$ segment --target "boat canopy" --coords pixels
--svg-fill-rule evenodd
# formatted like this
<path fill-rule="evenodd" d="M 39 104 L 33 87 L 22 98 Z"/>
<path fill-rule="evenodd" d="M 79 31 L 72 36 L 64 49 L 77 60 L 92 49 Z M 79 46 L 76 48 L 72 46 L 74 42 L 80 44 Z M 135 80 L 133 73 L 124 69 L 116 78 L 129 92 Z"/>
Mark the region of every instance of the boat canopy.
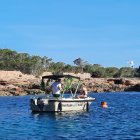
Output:
<path fill-rule="evenodd" d="M 61 95 L 63 98 L 63 94 L 66 92 L 70 92 L 73 98 L 74 97 L 75 97 L 81 81 L 80 78 L 81 77 L 78 77 L 70 75 L 49 75 L 45 76 L 42 76 L 42 80 L 41 85 L 42 85 L 42 89 L 45 90 L 45 86 L 44 79 L 59 80 L 57 79 L 64 78 L 63 89 L 63 93 L 62 91 Z M 74 79 L 78 80 L 78 82 L 74 83 Z"/>
<path fill-rule="evenodd" d="M 43 75 L 42 80 L 45 79 L 49 79 L 56 80 L 62 78 L 69 78 L 67 79 L 72 78 L 79 79 L 80 81 L 80 77 L 78 77 L 70 75 L 46 75 L 48 76 L 44 76 Z"/>

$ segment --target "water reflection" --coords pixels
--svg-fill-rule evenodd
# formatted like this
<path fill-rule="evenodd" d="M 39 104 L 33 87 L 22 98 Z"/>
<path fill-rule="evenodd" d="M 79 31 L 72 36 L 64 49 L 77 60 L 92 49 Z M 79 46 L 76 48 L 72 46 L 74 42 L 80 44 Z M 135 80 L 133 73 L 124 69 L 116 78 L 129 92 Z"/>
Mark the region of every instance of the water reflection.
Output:
<path fill-rule="evenodd" d="M 38 112 L 40 113 L 36 112 L 38 113 L 34 112 L 31 112 L 31 115 L 34 117 L 42 118 L 46 117 L 58 119 L 63 117 L 64 118 L 69 118 L 82 117 L 86 115 L 88 115 L 88 113 L 94 112 L 92 111 L 87 111 L 89 112 L 85 111 L 71 111 L 69 112 L 40 112 L 42 113 Z"/>

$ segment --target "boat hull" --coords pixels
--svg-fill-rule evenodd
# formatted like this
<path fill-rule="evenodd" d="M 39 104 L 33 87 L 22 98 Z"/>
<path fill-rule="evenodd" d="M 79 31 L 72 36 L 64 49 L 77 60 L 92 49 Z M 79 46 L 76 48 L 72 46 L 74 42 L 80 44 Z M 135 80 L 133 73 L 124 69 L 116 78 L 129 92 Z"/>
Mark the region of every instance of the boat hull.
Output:
<path fill-rule="evenodd" d="M 30 102 L 30 107 L 33 112 L 58 112 L 73 111 L 88 110 L 89 110 L 89 107 L 91 103 L 95 100 L 95 98 L 91 98 L 79 99 L 65 99 L 61 98 L 63 99 L 38 99 L 40 100 L 36 99 L 32 99 Z"/>

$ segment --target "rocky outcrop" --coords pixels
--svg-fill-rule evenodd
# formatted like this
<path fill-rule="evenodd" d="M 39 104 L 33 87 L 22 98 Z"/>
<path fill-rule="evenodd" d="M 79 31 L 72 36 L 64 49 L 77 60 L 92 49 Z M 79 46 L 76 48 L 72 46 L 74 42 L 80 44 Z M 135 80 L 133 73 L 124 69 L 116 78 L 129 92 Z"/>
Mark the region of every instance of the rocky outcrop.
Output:
<path fill-rule="evenodd" d="M 33 86 L 40 83 L 40 80 L 32 75 L 22 74 L 21 72 L 17 71 L 0 71 L 0 96 L 13 96 L 26 95 L 32 93 L 32 89 L 33 90 L 38 90 L 39 93 L 40 91 L 40 87 L 39 89 L 35 89 Z M 37 91 L 35 92 L 36 93 Z"/>
<path fill-rule="evenodd" d="M 138 86 L 137 87 L 136 89 L 136 85 L 138 85 L 140 84 L 140 80 L 138 79 L 134 79 L 130 78 L 132 79 L 120 78 L 121 79 L 117 78 L 118 79 L 114 78 L 91 78 L 83 80 L 84 84 L 85 82 L 89 92 L 114 92 L 129 91 L 138 91 Z"/>
<path fill-rule="evenodd" d="M 133 91 L 140 92 L 140 84 L 136 84 L 136 85 L 131 86 L 124 90 L 127 91 Z"/>
<path fill-rule="evenodd" d="M 22 72 L 10 71 L 0 71 L 0 96 L 14 96 L 25 95 L 34 94 L 38 94 L 43 92 L 41 89 L 40 85 L 41 81 L 41 77 L 39 77 L 37 78 L 32 75 L 27 75 L 20 73 Z M 130 78 L 92 78 L 90 77 L 89 79 L 89 75 L 85 75 L 81 77 L 81 83 L 85 83 L 87 88 L 89 92 L 113 92 L 130 91 L 140 91 L 140 79 Z M 44 75 L 51 74 L 49 73 L 45 73 Z M 88 78 L 83 78 L 86 76 Z"/>

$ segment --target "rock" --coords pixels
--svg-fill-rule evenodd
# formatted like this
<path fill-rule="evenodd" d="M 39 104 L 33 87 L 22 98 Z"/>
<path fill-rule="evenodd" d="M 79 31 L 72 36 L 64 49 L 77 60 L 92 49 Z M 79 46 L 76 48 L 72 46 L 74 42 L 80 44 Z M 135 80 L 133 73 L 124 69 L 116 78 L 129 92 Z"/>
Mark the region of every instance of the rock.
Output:
<path fill-rule="evenodd" d="M 140 92 L 140 84 L 136 84 L 136 85 L 126 88 L 125 91 L 135 91 Z"/>
<path fill-rule="evenodd" d="M 1 80 L 0 81 L 0 85 L 7 85 L 9 83 L 7 81 Z"/>
<path fill-rule="evenodd" d="M 113 78 L 110 78 L 112 79 L 107 79 L 107 82 L 110 82 L 116 84 L 123 84 L 124 82 L 125 81 L 121 78 L 122 79 L 116 78 L 117 79 Z"/>

